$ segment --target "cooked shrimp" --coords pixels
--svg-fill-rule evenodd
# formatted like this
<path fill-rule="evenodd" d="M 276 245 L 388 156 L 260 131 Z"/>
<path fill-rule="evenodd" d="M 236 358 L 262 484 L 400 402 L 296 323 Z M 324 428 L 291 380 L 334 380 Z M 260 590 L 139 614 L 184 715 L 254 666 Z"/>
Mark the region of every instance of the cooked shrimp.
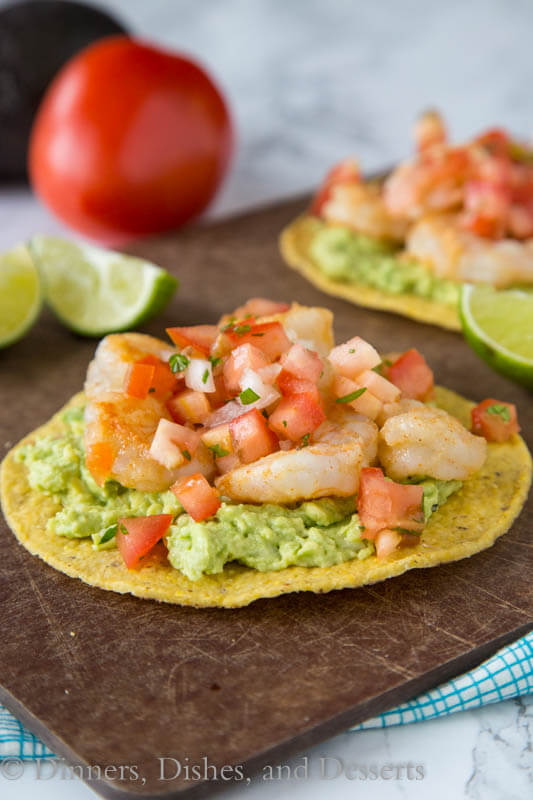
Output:
<path fill-rule="evenodd" d="M 411 227 L 406 240 L 406 253 L 423 262 L 439 277 L 460 281 L 478 283 L 488 283 L 498 288 L 502 288 L 519 283 L 533 284 L 533 239 L 522 241 L 507 238 L 496 241 L 476 235 L 462 229 L 457 215 L 433 215 L 423 217 Z"/>
<path fill-rule="evenodd" d="M 331 197 L 323 206 L 322 215 L 327 222 L 345 225 L 367 236 L 400 241 L 404 237 L 407 224 L 405 220 L 392 215 L 385 204 L 381 188 L 378 184 L 366 183 L 358 184 L 340 184 L 332 188 Z"/>
<path fill-rule="evenodd" d="M 371 466 L 376 462 L 378 445 L 378 427 L 372 420 L 349 409 L 337 407 L 332 409 L 329 414 L 329 418 L 313 433 L 312 438 L 313 442 L 324 442 L 341 445 L 346 444 L 353 439 L 362 447 L 362 467 Z"/>
<path fill-rule="evenodd" d="M 379 433 L 379 458 L 388 476 L 398 481 L 414 476 L 427 476 L 442 480 L 463 480 L 469 477 L 483 465 L 486 456 L 487 444 L 485 439 L 472 434 L 456 419 L 443 410 L 422 405 L 389 417 Z"/>
<path fill-rule="evenodd" d="M 200 445 L 189 463 L 174 470 L 167 469 L 150 456 L 149 448 L 161 418 L 170 419 L 164 400 L 149 394 L 144 400 L 123 394 L 123 387 L 128 365 L 148 354 L 167 360 L 175 350 L 164 342 L 143 334 L 128 333 L 111 335 L 102 340 L 89 367 L 85 387 L 87 402 L 85 414 L 85 448 L 88 455 L 104 442 L 113 454 L 112 466 L 106 476 L 127 487 L 152 492 L 166 490 L 179 477 L 197 472 L 212 478 L 214 473 L 213 458 L 205 446 Z"/>
<path fill-rule="evenodd" d="M 460 206 L 463 200 L 464 187 L 469 163 L 468 150 L 464 148 L 431 147 L 427 153 L 422 153 L 418 159 L 400 164 L 386 180 L 383 189 L 383 198 L 385 207 L 390 215 L 414 220 L 424 213 L 449 210 Z"/>
<path fill-rule="evenodd" d="M 231 471 L 220 477 L 216 482 L 221 493 L 238 502 L 269 503 L 291 503 L 306 499 L 310 499 L 328 496 L 351 496 L 357 492 L 359 477 L 363 454 L 361 445 L 354 439 L 341 445 L 324 443 L 314 444 L 304 448 L 277 452 Z"/>

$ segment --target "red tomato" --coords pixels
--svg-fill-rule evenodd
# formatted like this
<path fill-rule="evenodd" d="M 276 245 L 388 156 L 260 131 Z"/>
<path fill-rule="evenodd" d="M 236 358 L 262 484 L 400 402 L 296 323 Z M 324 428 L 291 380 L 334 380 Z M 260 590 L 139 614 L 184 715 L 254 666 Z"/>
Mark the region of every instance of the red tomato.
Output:
<path fill-rule="evenodd" d="M 309 381 L 313 383 L 318 383 L 324 367 L 322 361 L 316 352 L 306 348 L 299 344 L 294 344 L 286 354 L 282 357 L 281 361 L 284 370 L 294 375 L 297 379 Z"/>
<path fill-rule="evenodd" d="M 67 63 L 54 79 L 39 109 L 31 135 L 29 150 L 29 171 L 33 187 L 43 200 L 63 221 L 87 236 L 111 244 L 117 244 L 135 237 L 177 227 L 204 210 L 220 184 L 228 165 L 233 145 L 232 126 L 227 106 L 220 92 L 206 72 L 189 59 L 133 40 L 124 35 L 104 39 L 84 49 Z"/>
<path fill-rule="evenodd" d="M 145 517 L 119 519 L 116 540 L 117 546 L 128 569 L 137 566 L 140 559 L 150 551 L 163 536 L 172 522 L 173 515 L 167 514 L 162 514 Z M 122 525 L 126 529 L 127 534 L 122 533 Z"/>
<path fill-rule="evenodd" d="M 406 397 L 419 400 L 423 400 L 427 399 L 433 389 L 434 383 L 433 373 L 424 358 L 417 350 L 413 348 L 407 351 L 401 356 L 388 368 L 386 378 L 399 388 Z"/>
<path fill-rule="evenodd" d="M 282 369 L 277 378 L 277 384 L 282 394 L 286 396 L 304 393 L 311 393 L 318 403 L 320 401 L 320 395 L 316 384 L 306 380 L 301 380 L 295 377 L 293 374 Z"/>
<path fill-rule="evenodd" d="M 146 397 L 152 385 L 156 370 L 155 365 L 143 363 L 132 363 L 128 369 L 124 385 L 124 392 L 130 396 L 136 397 L 142 399 Z"/>
<path fill-rule="evenodd" d="M 360 174 L 357 162 L 351 159 L 346 159 L 333 167 L 327 175 L 323 183 L 313 199 L 310 210 L 313 215 L 321 216 L 324 205 L 329 201 L 333 188 L 338 185 L 356 183 L 360 183 Z"/>
<path fill-rule="evenodd" d="M 137 361 L 136 364 L 141 365 L 152 365 L 154 368 L 154 374 L 149 389 L 153 389 L 156 396 L 160 397 L 165 396 L 177 389 L 179 385 L 179 381 L 176 374 L 172 373 L 168 363 L 163 361 L 155 356 L 151 355 L 147 355 Z"/>
<path fill-rule="evenodd" d="M 421 531 L 424 526 L 424 516 L 422 508 L 423 487 L 419 485 L 405 485 L 386 480 L 381 469 L 377 468 L 362 468 L 360 475 L 360 483 L 358 497 L 358 512 L 361 522 L 365 527 L 365 538 L 373 539 L 378 531 L 391 528 L 398 528 L 414 531 Z"/>
<path fill-rule="evenodd" d="M 170 487 L 187 513 L 197 522 L 199 522 L 212 516 L 216 513 L 221 504 L 219 493 L 215 488 L 211 486 L 205 477 L 201 473 L 197 473 L 178 480 L 175 484 Z"/>
<path fill-rule="evenodd" d="M 256 324 L 246 321 L 237 323 L 227 330 L 225 333 L 233 347 L 243 344 L 250 344 L 262 351 L 271 361 L 277 360 L 282 354 L 291 348 L 291 343 L 287 336 L 283 327 L 278 321 Z"/>
<path fill-rule="evenodd" d="M 232 420 L 229 424 L 231 439 L 235 454 L 242 463 L 250 463 L 271 453 L 278 449 L 278 440 L 274 433 L 270 430 L 264 417 L 257 409 L 253 409 Z"/>
<path fill-rule="evenodd" d="M 269 424 L 278 436 L 297 442 L 310 434 L 324 421 L 326 417 L 320 403 L 312 393 L 301 393 L 290 396 L 283 397 L 275 410 L 269 418 Z"/>
<path fill-rule="evenodd" d="M 516 408 L 514 404 L 501 402 L 492 398 L 488 398 L 482 402 L 471 411 L 472 423 L 472 432 L 478 435 L 485 437 L 487 441 L 498 442 L 506 441 L 519 432 L 521 427 L 518 425 Z"/>
<path fill-rule="evenodd" d="M 268 365 L 269 361 L 263 351 L 251 344 L 243 344 L 236 347 L 225 362 L 223 368 L 223 373 L 225 385 L 228 393 L 234 396 L 240 393 L 242 388 L 240 382 L 244 371 L 248 369 L 256 371 Z"/>
<path fill-rule="evenodd" d="M 218 328 L 213 325 L 199 325 L 195 326 L 166 328 L 166 332 L 178 348 L 182 349 L 189 346 L 194 348 L 203 354 L 208 355 L 211 347 L 215 340 L 218 334 Z"/>

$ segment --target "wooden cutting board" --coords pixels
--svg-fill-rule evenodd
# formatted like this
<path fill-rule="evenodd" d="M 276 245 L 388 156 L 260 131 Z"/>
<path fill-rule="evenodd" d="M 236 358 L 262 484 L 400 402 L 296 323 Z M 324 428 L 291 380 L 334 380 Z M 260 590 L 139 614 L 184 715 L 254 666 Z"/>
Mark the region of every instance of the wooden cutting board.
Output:
<path fill-rule="evenodd" d="M 470 559 L 437 568 L 416 571 L 371 587 L 321 595 L 302 594 L 261 601 L 240 610 L 192 610 L 100 591 L 62 575 L 28 554 L 16 541 L 4 522 L 0 521 L 0 615 L 2 635 L 0 650 L 0 700 L 57 753 L 80 765 L 135 767 L 141 779 L 133 781 L 131 768 L 89 782 L 96 791 L 107 797 L 184 797 L 204 795 L 227 783 L 181 777 L 161 782 L 159 757 L 172 757 L 185 764 L 215 767 L 243 764 L 245 775 L 281 760 L 464 671 L 533 627 L 532 499 L 511 531 L 490 549 Z M 253 294 L 326 306 L 334 310 L 337 340 L 359 333 L 383 351 L 419 346 L 431 362 L 439 382 L 477 400 L 490 396 L 516 402 L 526 438 L 533 445 L 533 411 L 530 394 L 493 373 L 472 354 L 459 335 L 383 313 L 363 310 L 323 295 L 282 264 L 277 247 L 278 232 L 305 204 L 300 199 L 216 224 L 140 243 L 131 250 L 157 262 L 178 276 L 182 285 L 170 308 L 146 329 L 159 336 L 167 325 L 211 322 Z M 25 340 L 0 354 L 0 448 L 6 448 L 52 415 L 81 386 L 95 343 L 69 335 L 46 313 Z"/>

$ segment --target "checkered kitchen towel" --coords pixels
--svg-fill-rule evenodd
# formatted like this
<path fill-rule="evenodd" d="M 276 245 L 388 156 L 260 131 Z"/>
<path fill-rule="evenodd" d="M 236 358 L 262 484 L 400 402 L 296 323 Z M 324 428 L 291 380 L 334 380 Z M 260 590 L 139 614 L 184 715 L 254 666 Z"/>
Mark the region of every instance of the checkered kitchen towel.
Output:
<path fill-rule="evenodd" d="M 433 690 L 361 724 L 353 728 L 354 731 L 371 728 L 379 728 L 425 720 L 528 694 L 533 693 L 533 632 L 504 648 L 473 670 L 442 685 Z M 22 726 L 5 708 L 0 705 L 0 758 L 15 757 L 28 760 L 53 756 L 44 744 Z"/>

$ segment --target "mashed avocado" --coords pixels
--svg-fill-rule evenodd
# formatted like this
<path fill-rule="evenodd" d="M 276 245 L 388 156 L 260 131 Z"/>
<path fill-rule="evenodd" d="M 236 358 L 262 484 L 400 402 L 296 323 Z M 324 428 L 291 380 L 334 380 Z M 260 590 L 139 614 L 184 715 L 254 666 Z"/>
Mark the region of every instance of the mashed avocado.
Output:
<path fill-rule="evenodd" d="M 362 284 L 384 292 L 395 294 L 411 294 L 455 307 L 458 301 L 459 283 L 439 278 L 421 264 L 399 255 L 398 249 L 393 245 L 353 231 L 346 227 L 317 224 L 317 229 L 310 246 L 310 253 L 317 267 L 330 279 L 341 282 Z"/>
<path fill-rule="evenodd" d="M 63 414 L 65 433 L 58 437 L 42 436 L 19 450 L 16 457 L 26 465 L 30 487 L 53 496 L 58 502 L 58 512 L 46 523 L 49 534 L 75 538 L 91 537 L 96 550 L 116 547 L 114 537 L 100 544 L 105 532 L 121 518 L 167 513 L 176 516 L 166 536 L 169 563 L 192 580 L 222 571 L 226 562 L 235 561 L 261 571 L 279 570 L 292 565 L 326 567 L 356 558 L 363 559 L 375 553 L 373 544 L 364 538 L 364 529 L 359 522 L 354 498 L 328 498 L 300 503 L 294 507 L 266 504 L 258 506 L 225 502 L 212 519 L 197 524 L 185 513 L 172 492 L 148 493 L 126 488 L 111 480 L 102 488 L 98 486 L 86 468 L 83 444 L 83 408 L 74 407 Z M 422 482 L 424 489 L 424 511 L 426 519 L 461 485 L 458 481 L 444 482 L 427 479 Z"/>

